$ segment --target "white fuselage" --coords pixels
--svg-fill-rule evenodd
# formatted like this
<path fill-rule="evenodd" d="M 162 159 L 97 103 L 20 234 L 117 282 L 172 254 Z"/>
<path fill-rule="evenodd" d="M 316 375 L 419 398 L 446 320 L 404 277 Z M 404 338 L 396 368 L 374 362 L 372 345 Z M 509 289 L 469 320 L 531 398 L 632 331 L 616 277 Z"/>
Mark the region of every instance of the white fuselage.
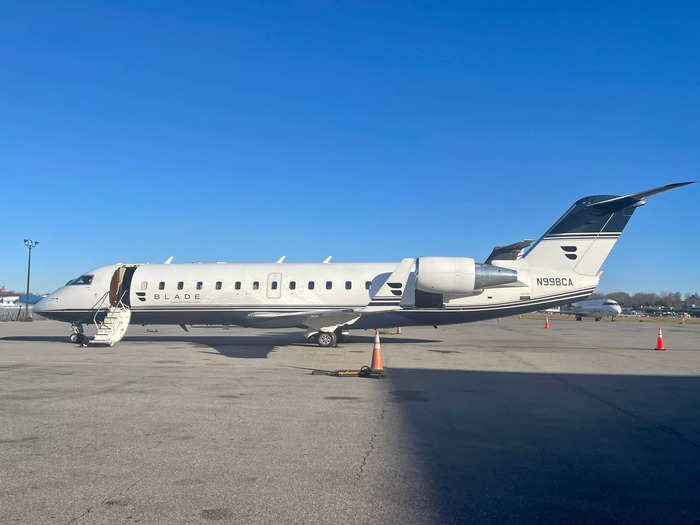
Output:
<path fill-rule="evenodd" d="M 226 324 L 263 327 L 283 327 L 304 326 L 294 314 L 363 309 L 363 315 L 348 328 L 378 328 L 395 326 L 449 324 L 505 316 L 565 303 L 589 295 L 597 284 L 597 277 L 529 268 L 523 260 L 498 262 L 503 265 L 518 269 L 519 281 L 511 285 L 480 290 L 467 296 L 444 294 L 440 304 L 426 307 L 415 301 L 414 274 L 409 277 L 403 297 L 391 308 L 376 307 L 373 298 L 399 263 L 349 263 L 153 264 L 103 266 L 87 272 L 81 284 L 68 284 L 46 297 L 35 307 L 35 311 L 47 317 L 74 323 L 86 323 L 97 319 L 108 305 L 107 296 L 113 274 L 121 266 L 133 268 L 124 298 L 132 312 L 131 322 L 138 324 Z"/>

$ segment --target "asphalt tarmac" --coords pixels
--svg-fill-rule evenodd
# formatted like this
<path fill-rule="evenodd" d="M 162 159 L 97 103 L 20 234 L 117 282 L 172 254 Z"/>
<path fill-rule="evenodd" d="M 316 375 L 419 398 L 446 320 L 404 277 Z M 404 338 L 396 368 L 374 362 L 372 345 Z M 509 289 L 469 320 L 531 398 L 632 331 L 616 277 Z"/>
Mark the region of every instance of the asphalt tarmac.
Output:
<path fill-rule="evenodd" d="M 201 328 L 185 333 L 178 327 L 131 327 L 125 339 L 112 348 L 81 348 L 67 341 L 68 325 L 52 322 L 0 323 L 0 523 L 593 523 L 698 523 L 700 519 L 700 325 L 663 325 L 667 352 L 653 351 L 657 326 L 641 323 L 555 321 L 545 330 L 540 320 L 510 318 L 458 326 L 405 328 L 402 335 L 381 336 L 386 379 L 339 378 L 312 374 L 313 369 L 358 368 L 371 360 L 373 333 L 361 332 L 336 349 L 322 349 L 304 342 L 301 331 Z"/>

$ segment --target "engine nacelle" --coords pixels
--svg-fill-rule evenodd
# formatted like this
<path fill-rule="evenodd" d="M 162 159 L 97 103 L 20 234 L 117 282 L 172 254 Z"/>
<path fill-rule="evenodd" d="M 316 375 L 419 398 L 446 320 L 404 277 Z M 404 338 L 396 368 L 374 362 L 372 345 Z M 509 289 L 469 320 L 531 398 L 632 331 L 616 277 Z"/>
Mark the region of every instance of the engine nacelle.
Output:
<path fill-rule="evenodd" d="M 517 281 L 517 271 L 487 264 L 476 264 L 473 258 L 453 257 L 420 257 L 417 262 L 416 271 L 416 289 L 426 292 L 444 294 L 468 294 L 475 291 Z"/>

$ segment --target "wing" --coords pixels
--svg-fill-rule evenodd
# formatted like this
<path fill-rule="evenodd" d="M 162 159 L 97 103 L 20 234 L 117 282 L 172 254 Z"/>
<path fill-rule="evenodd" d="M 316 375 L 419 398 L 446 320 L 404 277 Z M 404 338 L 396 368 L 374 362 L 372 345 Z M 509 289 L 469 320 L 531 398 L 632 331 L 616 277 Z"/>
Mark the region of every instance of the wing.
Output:
<path fill-rule="evenodd" d="M 294 312 L 253 312 L 248 315 L 249 319 L 266 320 L 282 319 L 290 321 L 294 321 L 296 325 L 315 330 L 322 331 L 333 331 L 340 326 L 349 325 L 357 321 L 363 314 L 363 308 L 357 309 L 323 310 L 314 310 Z"/>

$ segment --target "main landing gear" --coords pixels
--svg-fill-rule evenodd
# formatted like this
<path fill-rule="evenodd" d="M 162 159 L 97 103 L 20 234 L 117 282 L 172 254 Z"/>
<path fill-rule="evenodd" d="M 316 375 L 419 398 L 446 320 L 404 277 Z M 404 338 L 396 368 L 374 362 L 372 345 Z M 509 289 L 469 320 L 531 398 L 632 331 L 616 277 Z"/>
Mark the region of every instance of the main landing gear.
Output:
<path fill-rule="evenodd" d="M 84 334 L 84 326 L 80 323 L 73 323 L 72 326 L 73 333 L 70 334 L 69 338 L 70 342 L 75 343 L 81 344 L 86 341 L 86 337 Z"/>
<path fill-rule="evenodd" d="M 338 346 L 336 345 L 345 341 L 345 334 L 338 328 L 335 332 L 320 332 L 312 336 L 312 340 L 314 340 L 319 346 L 325 348 Z"/>
<path fill-rule="evenodd" d="M 337 335 L 333 332 L 320 332 L 316 337 L 317 342 L 320 347 L 332 347 L 337 345 Z"/>

